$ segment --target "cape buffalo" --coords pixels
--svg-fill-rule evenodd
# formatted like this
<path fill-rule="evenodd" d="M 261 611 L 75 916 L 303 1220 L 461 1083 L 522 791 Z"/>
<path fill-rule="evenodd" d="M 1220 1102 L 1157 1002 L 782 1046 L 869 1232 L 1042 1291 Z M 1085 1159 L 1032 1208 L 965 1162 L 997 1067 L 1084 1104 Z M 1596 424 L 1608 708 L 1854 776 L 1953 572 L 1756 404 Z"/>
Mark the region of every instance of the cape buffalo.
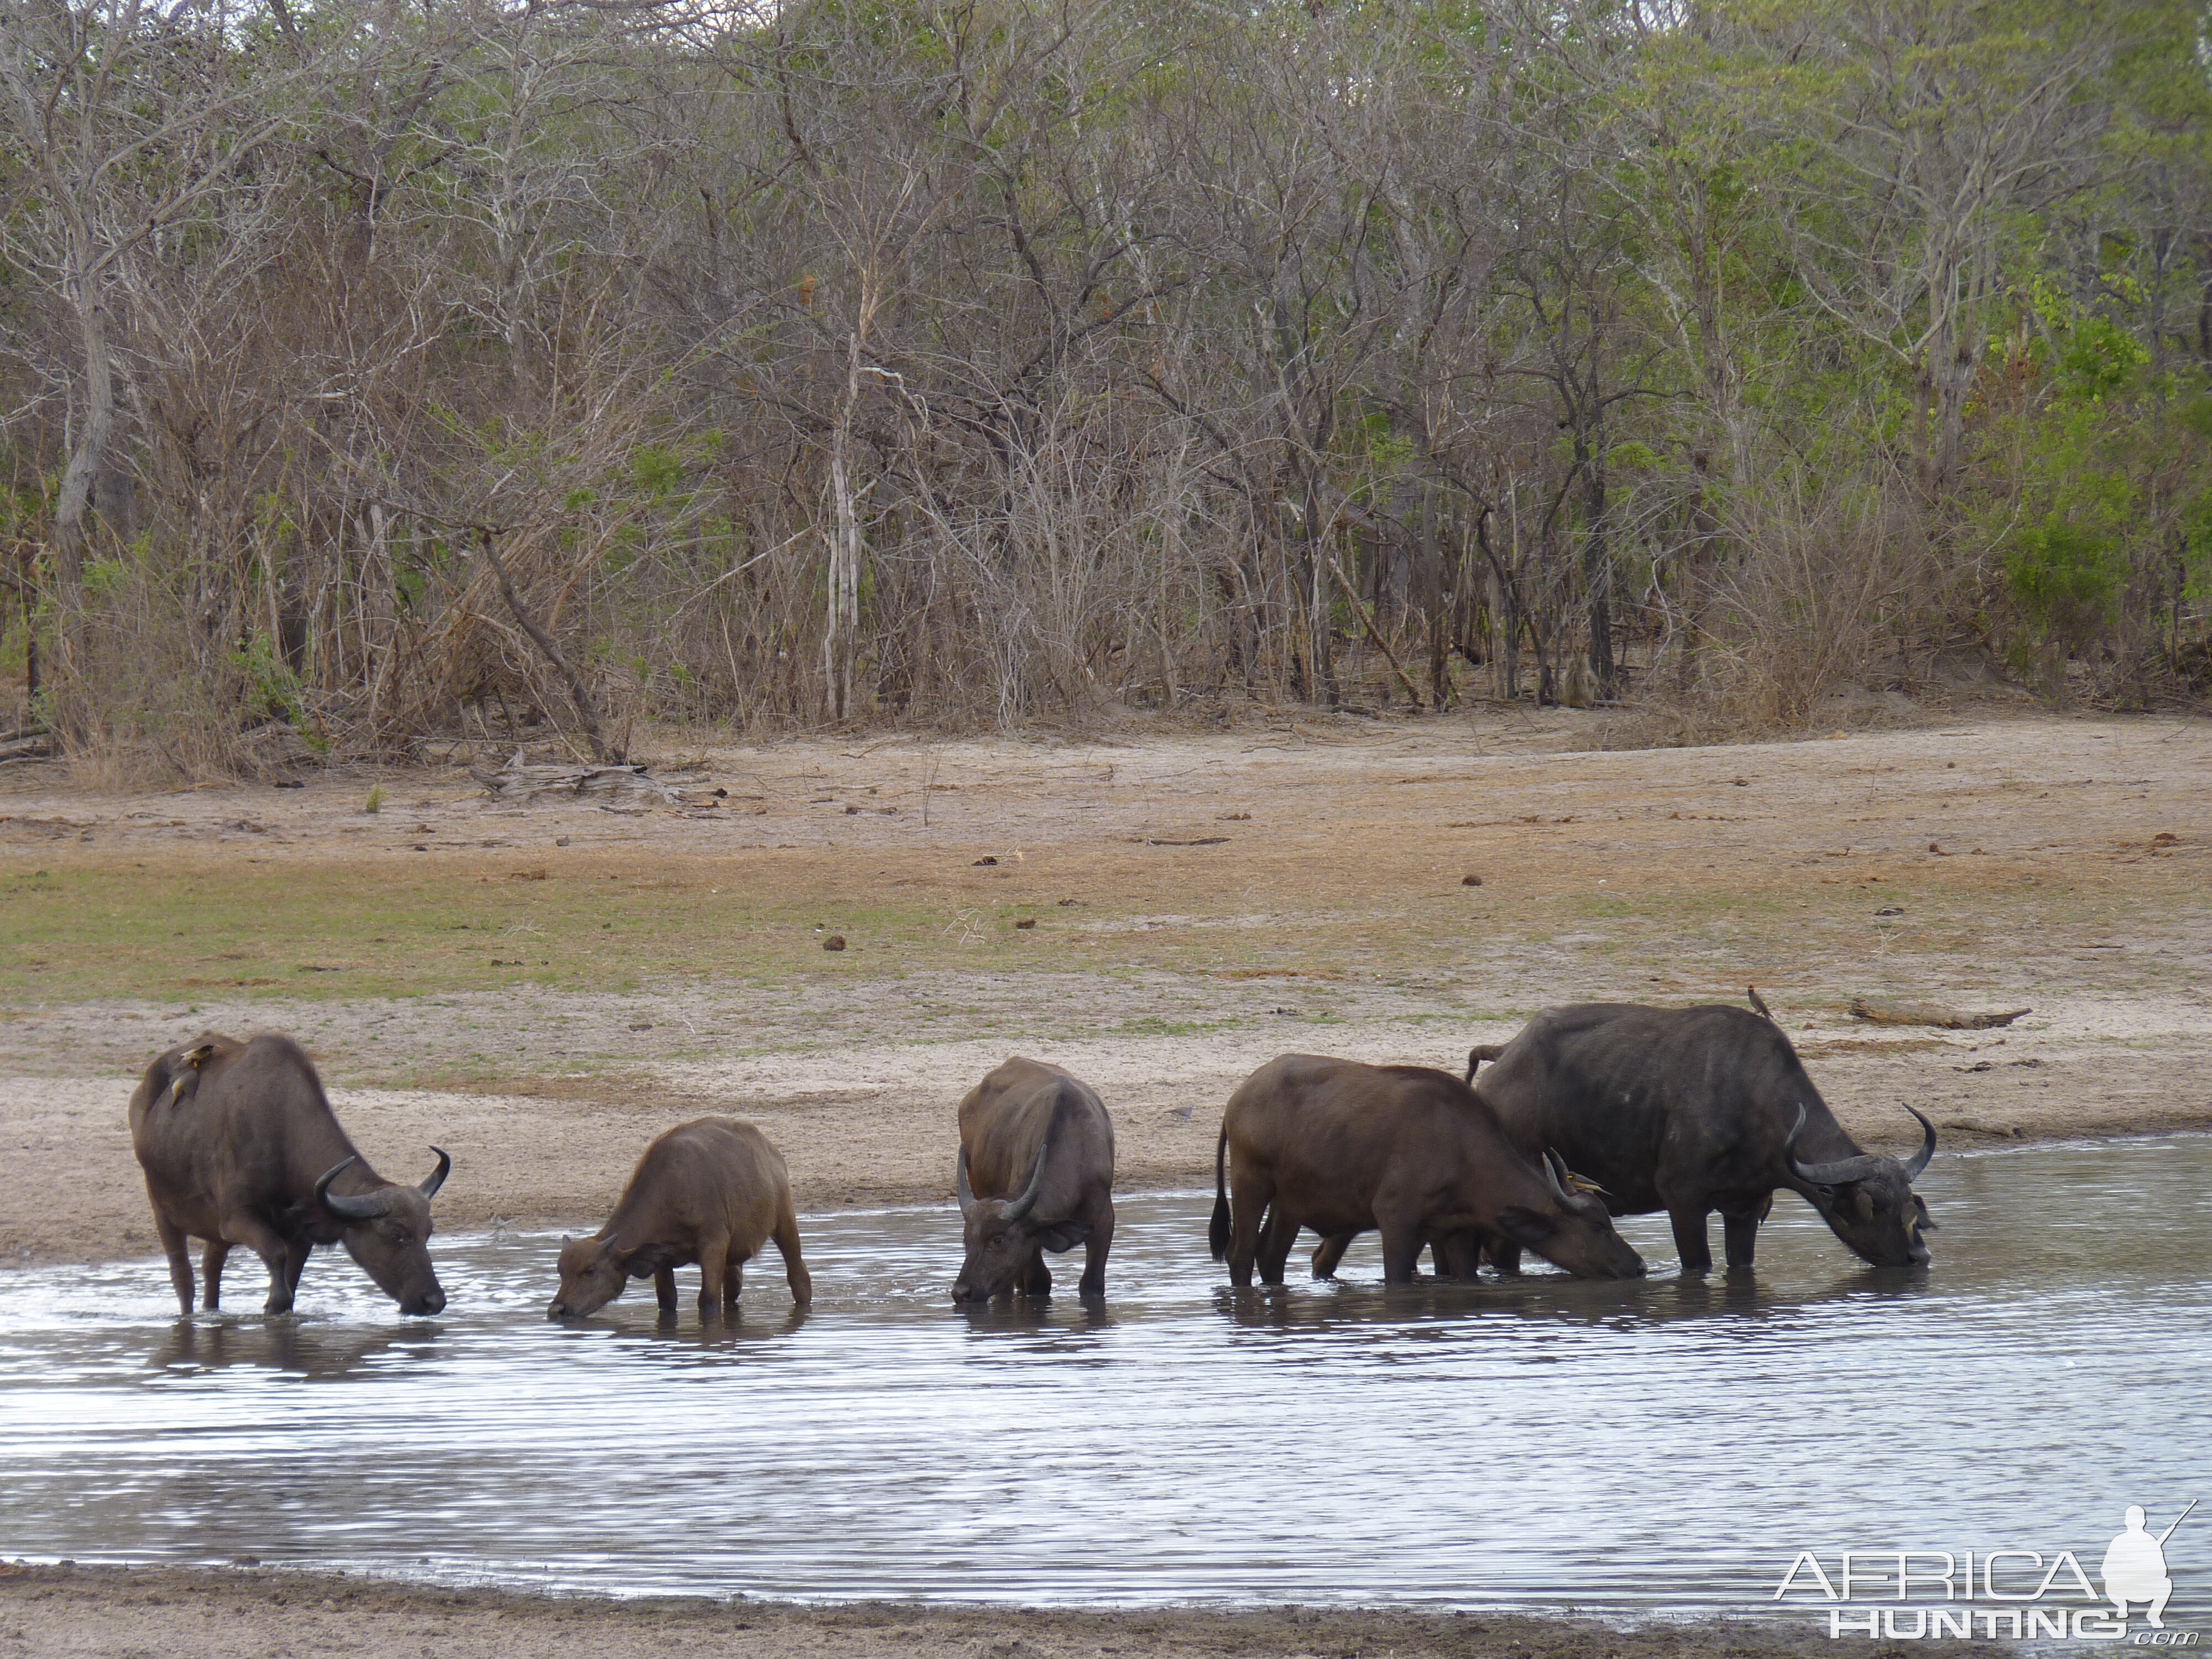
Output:
<path fill-rule="evenodd" d="M 203 1238 L 204 1308 L 217 1310 L 223 1263 L 234 1244 L 254 1249 L 270 1270 L 265 1313 L 287 1313 L 313 1246 L 338 1242 L 406 1315 L 435 1315 L 447 1303 L 426 1249 L 432 1230 L 429 1204 L 452 1166 L 447 1154 L 436 1147 L 438 1168 L 416 1188 L 391 1183 L 369 1169 L 338 1123 L 312 1063 L 296 1042 L 279 1034 L 262 1034 L 243 1042 L 210 1032 L 160 1055 L 149 1066 L 129 1103 L 129 1123 L 182 1314 L 192 1311 L 193 1279 L 185 1253 L 186 1237 Z"/>
<path fill-rule="evenodd" d="M 956 1168 L 956 1188 L 963 1218 L 964 1260 L 951 1289 L 955 1302 L 982 1302 L 1008 1290 L 1038 1296 L 1048 1295 L 1052 1279 L 1042 1255 L 1085 1245 L 1086 1258 L 1078 1294 L 1100 1297 L 1116 1218 L 1111 1194 L 1115 1147 L 1112 1121 L 1097 1095 L 1065 1070 L 1016 1056 L 999 1066 L 963 1098 L 957 1115 L 961 1144 Z"/>
<path fill-rule="evenodd" d="M 1217 1198 L 1209 1233 L 1213 1259 L 1228 1261 L 1233 1284 L 1249 1285 L 1255 1263 L 1265 1283 L 1280 1283 L 1284 1261 L 1300 1224 L 1324 1235 L 1323 1252 L 1364 1230 L 1381 1231 L 1386 1282 L 1409 1282 L 1422 1244 L 1472 1234 L 1499 1238 L 1534 1249 L 1578 1277 L 1613 1278 L 1641 1275 L 1643 1261 L 1613 1229 L 1603 1206 L 1573 1188 L 1555 1158 L 1525 1156 L 1509 1141 L 1492 1112 L 1461 1079 L 1423 1066 L 1373 1066 L 1342 1059 L 1289 1054 L 1269 1062 L 1244 1080 L 1229 1101 L 1217 1147 Z"/>
<path fill-rule="evenodd" d="M 811 1278 L 804 1262 L 787 1169 L 781 1156 L 753 1124 L 728 1117 L 706 1117 L 673 1127 L 653 1140 L 643 1152 L 608 1222 L 590 1238 L 563 1240 L 558 1260 L 559 1287 L 547 1310 L 550 1320 L 589 1315 L 619 1296 L 628 1279 L 653 1279 L 659 1308 L 672 1313 L 678 1304 L 673 1269 L 696 1262 L 701 1267 L 700 1309 L 702 1319 L 738 1302 L 743 1266 L 772 1237 L 781 1256 L 794 1303 L 803 1308 L 811 1303 Z"/>
<path fill-rule="evenodd" d="M 1929 1259 L 1921 1234 L 1936 1230 L 1923 1200 L 1911 1189 L 1936 1145 L 1933 1125 L 1908 1106 L 1924 1133 L 1921 1149 L 1906 1162 L 1863 1152 L 1833 1119 L 1784 1031 L 1762 1015 L 1722 1005 L 1671 1010 L 1631 1005 L 1588 1004 L 1544 1012 L 1500 1049 L 1476 1048 L 1469 1060 L 1495 1059 L 1474 1087 L 1521 1147 L 1553 1146 L 1598 1185 L 1615 1215 L 1667 1211 L 1685 1271 L 1711 1268 L 1706 1214 L 1722 1213 L 1728 1267 L 1752 1267 L 1756 1230 L 1778 1187 L 1805 1196 L 1850 1249 L 1875 1266 L 1913 1266 Z M 1492 1256 L 1506 1272 L 1513 1267 L 1510 1251 Z"/>

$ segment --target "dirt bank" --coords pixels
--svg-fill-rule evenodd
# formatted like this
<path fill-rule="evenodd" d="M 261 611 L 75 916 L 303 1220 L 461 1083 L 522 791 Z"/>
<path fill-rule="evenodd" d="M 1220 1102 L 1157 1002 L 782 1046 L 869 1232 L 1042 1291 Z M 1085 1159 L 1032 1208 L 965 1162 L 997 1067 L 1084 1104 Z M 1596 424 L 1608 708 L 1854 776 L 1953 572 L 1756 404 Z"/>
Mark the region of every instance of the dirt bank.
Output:
<path fill-rule="evenodd" d="M 666 1599 L 620 1602 L 387 1585 L 351 1578 L 251 1570 L 199 1572 L 0 1567 L 0 1655 L 78 1659 L 238 1659 L 239 1656 L 343 1653 L 359 1659 L 659 1659 L 670 1653 L 711 1653 L 732 1659 L 1092 1659 L 1099 1654 L 1159 1659 L 1352 1659 L 1368 1654 L 1414 1659 L 1736 1659 L 1812 1651 L 1814 1638 L 1735 1628 L 1666 1628 L 1625 1632 L 1590 1623 L 1493 1615 L 1310 1611 L 1109 1613 L 936 1608 L 879 1604 L 820 1611 L 745 1601 L 725 1603 Z M 1943 1656 L 2001 1652 L 1994 1644 L 1914 1644 L 1915 1650 Z"/>
<path fill-rule="evenodd" d="M 1239 1077 L 1285 1048 L 1458 1066 L 1471 1042 L 1501 1040 L 1539 1006 L 1576 1000 L 1736 1000 L 1756 981 L 1844 1119 L 1874 1146 L 1910 1144 L 1907 1098 L 1935 1116 L 1948 1144 L 2212 1127 L 2212 727 L 2179 720 L 1999 720 L 1791 744 L 1638 752 L 1569 752 L 1577 716 L 1489 717 L 1380 727 L 1352 722 L 1133 744 L 789 744 L 696 755 L 725 803 L 707 811 L 491 804 L 462 773 L 387 776 L 384 811 L 365 813 L 366 778 L 142 798 L 76 792 L 58 767 L 15 768 L 0 783 L 0 1141 L 18 1177 L 0 1188 L 0 1262 L 101 1259 L 155 1248 L 121 1117 L 136 1069 L 159 1048 L 203 1029 L 294 1030 L 313 1046 L 348 1124 L 379 1168 L 417 1178 L 434 1140 L 455 1154 L 441 1225 L 597 1224 L 647 1138 L 686 1115 L 732 1109 L 757 1120 L 786 1153 L 805 1207 L 950 1195 L 951 1108 L 971 1081 L 1010 1051 L 1059 1060 L 1095 1082 L 1116 1113 L 1125 1188 L 1208 1181 L 1218 1109 Z M 1845 1012 L 1860 994 L 2031 1012 L 2002 1031 L 1869 1028 Z"/>

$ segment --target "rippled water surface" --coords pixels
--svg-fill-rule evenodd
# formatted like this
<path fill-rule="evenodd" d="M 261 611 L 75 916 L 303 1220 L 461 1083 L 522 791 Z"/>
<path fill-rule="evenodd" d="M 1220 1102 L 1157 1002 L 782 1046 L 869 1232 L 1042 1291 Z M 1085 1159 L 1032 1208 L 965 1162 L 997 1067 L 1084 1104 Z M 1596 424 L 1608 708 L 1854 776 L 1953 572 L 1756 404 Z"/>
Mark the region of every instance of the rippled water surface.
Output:
<path fill-rule="evenodd" d="M 1928 1274 L 1862 1271 L 1796 1199 L 1779 1196 L 1754 1281 L 1677 1279 L 1663 1217 L 1625 1224 L 1656 1276 L 1626 1285 L 1534 1278 L 1384 1291 L 1371 1237 L 1346 1258 L 1343 1283 L 1232 1294 L 1203 1244 L 1210 1194 L 1125 1199 L 1104 1307 L 958 1312 L 947 1301 L 959 1232 L 950 1209 L 836 1213 L 803 1223 L 818 1300 L 794 1319 L 773 1250 L 749 1271 L 743 1317 L 702 1333 L 687 1269 L 679 1319 L 661 1323 L 646 1284 L 589 1322 L 548 1323 L 554 1238 L 441 1237 L 435 1254 L 452 1305 L 439 1320 L 403 1320 L 341 1254 L 317 1255 L 293 1320 L 234 1313 L 179 1322 L 159 1261 L 0 1277 L 0 1551 L 33 1556 L 340 1565 L 434 1577 L 635 1591 L 1140 1605 L 1196 1600 L 1758 1611 L 1798 1549 L 1977 1549 L 2075 1550 L 2093 1575 L 2128 1503 L 2144 1504 L 2159 1528 L 2191 1496 L 2209 1500 L 2167 1545 L 2177 1612 L 2212 1608 L 2212 1137 L 1939 1157 L 1921 1184 L 1942 1225 Z M 243 1251 L 228 1275 L 233 1303 L 256 1307 L 265 1286 Z"/>

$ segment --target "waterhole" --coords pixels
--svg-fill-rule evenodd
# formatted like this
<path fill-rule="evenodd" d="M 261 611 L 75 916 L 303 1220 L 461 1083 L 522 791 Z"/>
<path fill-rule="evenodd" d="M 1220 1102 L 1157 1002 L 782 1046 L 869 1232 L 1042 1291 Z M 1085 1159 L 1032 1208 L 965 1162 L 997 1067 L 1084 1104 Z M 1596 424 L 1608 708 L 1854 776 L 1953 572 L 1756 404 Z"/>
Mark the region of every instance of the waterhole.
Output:
<path fill-rule="evenodd" d="M 1331 1602 L 1655 1614 L 1765 1610 L 1796 1552 L 1899 1551 L 2074 1550 L 2093 1578 L 2127 1504 L 2144 1504 L 2159 1528 L 2212 1482 L 2212 1136 L 1940 1155 L 1920 1184 L 1942 1225 L 1926 1273 L 1861 1269 L 1799 1200 L 1780 1194 L 1753 1277 L 1677 1278 L 1663 1217 L 1624 1224 L 1655 1273 L 1640 1283 L 1583 1283 L 1558 1275 L 1384 1290 L 1371 1237 L 1353 1249 L 1336 1285 L 1302 1283 L 1237 1294 L 1204 1248 L 1210 1193 L 1125 1198 L 1103 1307 L 1069 1295 L 1081 1253 L 1059 1260 L 1063 1293 L 1043 1307 L 953 1308 L 959 1224 L 950 1206 L 818 1215 L 802 1222 L 817 1300 L 794 1318 L 773 1250 L 749 1269 L 741 1317 L 702 1330 L 687 1269 L 679 1316 L 663 1322 L 644 1284 L 590 1321 L 547 1322 L 555 1237 L 441 1235 L 434 1251 L 451 1305 L 437 1320 L 402 1319 L 342 1254 L 317 1254 L 293 1319 L 234 1313 L 179 1321 L 160 1261 L 10 1273 L 0 1284 L 0 1549 L 39 1559 L 295 1565 L 459 1582 L 628 1593 L 1087 1604 Z M 2212 1500 L 2167 1542 L 2174 1609 L 2212 1626 Z M 234 1304 L 256 1307 L 265 1285 L 243 1252 L 229 1274 Z"/>

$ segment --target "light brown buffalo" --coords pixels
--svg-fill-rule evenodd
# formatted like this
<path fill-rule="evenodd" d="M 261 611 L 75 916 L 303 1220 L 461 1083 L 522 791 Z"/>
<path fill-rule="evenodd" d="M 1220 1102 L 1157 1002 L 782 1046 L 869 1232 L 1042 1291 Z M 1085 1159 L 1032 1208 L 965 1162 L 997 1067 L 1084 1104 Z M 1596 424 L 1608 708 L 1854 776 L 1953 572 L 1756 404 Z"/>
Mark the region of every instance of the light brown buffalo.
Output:
<path fill-rule="evenodd" d="M 1087 1258 L 1078 1291 L 1085 1297 L 1102 1295 L 1115 1218 L 1111 1195 L 1115 1153 L 1112 1121 L 1097 1094 L 1063 1069 L 1015 1056 L 994 1069 L 963 1099 L 957 1113 L 961 1146 L 956 1167 L 957 1190 L 963 1216 L 964 1261 L 951 1290 L 956 1302 L 987 1301 L 1003 1291 L 1048 1295 L 1052 1279 L 1042 1255 L 1085 1245 Z"/>
<path fill-rule="evenodd" d="M 1270 1061 L 1241 1084 L 1228 1103 L 1217 1149 L 1217 1198 L 1209 1235 L 1214 1259 L 1228 1261 L 1233 1284 L 1248 1286 L 1256 1265 L 1264 1283 L 1280 1283 L 1286 1254 L 1301 1224 L 1333 1242 L 1372 1229 L 1381 1231 L 1386 1282 L 1408 1282 L 1423 1244 L 1474 1234 L 1511 1240 L 1583 1278 L 1633 1277 L 1644 1273 L 1641 1258 L 1615 1231 L 1601 1203 L 1572 1188 L 1548 1157 L 1541 1163 L 1515 1150 L 1492 1114 L 1462 1079 L 1423 1066 L 1378 1066 L 1322 1056 L 1288 1054 Z"/>
<path fill-rule="evenodd" d="M 208 1032 L 159 1056 L 150 1064 L 129 1103 L 128 1121 L 182 1313 L 191 1312 L 194 1285 L 185 1249 L 186 1237 L 203 1238 L 204 1308 L 218 1309 L 222 1267 L 232 1247 L 243 1244 L 262 1257 L 270 1277 L 264 1312 L 288 1313 L 313 1246 L 338 1242 L 407 1315 L 434 1315 L 447 1304 L 426 1249 L 432 1229 L 429 1204 L 450 1170 L 451 1158 L 437 1147 L 437 1170 L 416 1188 L 386 1182 L 368 1167 L 338 1123 L 308 1056 L 291 1039 L 271 1032 L 241 1042 Z"/>
<path fill-rule="evenodd" d="M 659 1308 L 672 1312 L 678 1305 L 674 1269 L 696 1262 L 702 1270 L 699 1304 L 703 1318 L 738 1302 L 743 1266 L 772 1237 L 782 1258 L 793 1300 L 801 1308 L 811 1303 L 811 1278 L 804 1262 L 787 1173 L 781 1157 L 753 1124 L 728 1117 L 706 1117 L 671 1128 L 646 1148 L 607 1224 L 589 1238 L 563 1240 L 558 1263 L 560 1285 L 547 1316 L 555 1319 L 592 1314 L 619 1295 L 628 1279 L 653 1279 Z"/>

